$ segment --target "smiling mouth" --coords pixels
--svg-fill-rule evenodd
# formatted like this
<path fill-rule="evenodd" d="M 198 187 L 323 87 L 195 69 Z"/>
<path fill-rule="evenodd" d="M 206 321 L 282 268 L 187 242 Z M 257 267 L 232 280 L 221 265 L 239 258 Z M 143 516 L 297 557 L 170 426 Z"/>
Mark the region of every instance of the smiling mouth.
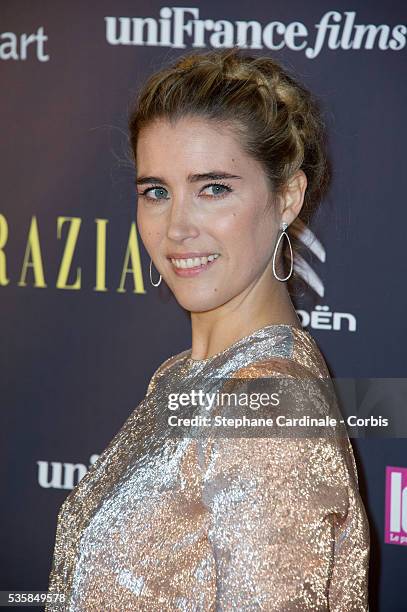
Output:
<path fill-rule="evenodd" d="M 169 258 L 174 267 L 179 270 L 197 269 L 206 266 L 214 261 L 219 257 L 219 253 L 215 253 L 208 256 L 202 257 L 184 258 L 186 259 L 178 258 Z"/>

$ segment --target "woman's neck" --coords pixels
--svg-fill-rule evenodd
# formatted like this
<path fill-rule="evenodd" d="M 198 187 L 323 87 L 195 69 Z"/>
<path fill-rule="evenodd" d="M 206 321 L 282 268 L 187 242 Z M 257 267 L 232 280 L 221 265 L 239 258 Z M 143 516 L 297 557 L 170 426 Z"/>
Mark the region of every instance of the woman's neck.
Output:
<path fill-rule="evenodd" d="M 237 308 L 235 304 L 228 303 L 215 310 L 204 312 L 191 312 L 192 337 L 192 345 L 191 358 L 199 360 L 208 358 L 223 351 L 238 340 L 267 325 L 282 324 L 291 325 L 302 329 L 301 323 L 286 289 L 280 293 L 279 299 L 262 304 L 258 302 L 254 308 L 248 301 L 243 300 Z"/>

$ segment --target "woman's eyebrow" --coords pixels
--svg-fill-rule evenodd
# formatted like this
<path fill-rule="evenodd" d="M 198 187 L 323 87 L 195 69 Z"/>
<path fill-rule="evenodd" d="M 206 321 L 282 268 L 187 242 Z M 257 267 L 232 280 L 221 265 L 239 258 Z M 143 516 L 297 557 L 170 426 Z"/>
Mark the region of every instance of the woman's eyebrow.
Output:
<path fill-rule="evenodd" d="M 239 179 L 243 178 L 240 176 L 221 171 L 210 171 L 212 172 L 197 174 L 190 174 L 188 177 L 188 182 L 197 182 L 207 180 Z M 141 176 L 136 180 L 136 184 L 158 183 L 162 184 L 166 184 L 164 180 L 160 177 L 148 176 Z"/>

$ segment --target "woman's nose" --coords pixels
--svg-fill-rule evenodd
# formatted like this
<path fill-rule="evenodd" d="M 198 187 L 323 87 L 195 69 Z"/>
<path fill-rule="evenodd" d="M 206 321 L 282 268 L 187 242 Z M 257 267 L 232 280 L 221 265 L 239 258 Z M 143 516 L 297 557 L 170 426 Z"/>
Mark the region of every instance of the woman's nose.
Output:
<path fill-rule="evenodd" d="M 168 215 L 167 236 L 169 239 L 179 241 L 189 237 L 197 236 L 199 232 L 196 222 L 196 217 L 194 213 L 193 206 L 191 202 L 184 199 L 173 199 Z"/>

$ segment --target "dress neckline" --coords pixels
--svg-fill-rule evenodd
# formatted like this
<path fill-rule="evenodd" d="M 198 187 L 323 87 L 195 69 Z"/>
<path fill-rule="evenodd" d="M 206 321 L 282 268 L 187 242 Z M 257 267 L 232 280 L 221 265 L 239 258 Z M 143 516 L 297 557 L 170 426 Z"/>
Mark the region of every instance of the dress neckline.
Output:
<path fill-rule="evenodd" d="M 188 365 L 201 364 L 205 364 L 209 363 L 216 358 L 221 356 L 233 348 L 247 340 L 252 337 L 257 335 L 266 330 L 270 330 L 271 331 L 276 329 L 287 328 L 303 334 L 309 339 L 313 339 L 312 335 L 308 331 L 303 328 L 299 328 L 293 325 L 287 324 L 269 324 L 257 329 L 252 332 L 237 340 L 223 350 L 215 354 L 210 357 L 203 359 L 194 359 L 190 357 L 192 351 L 192 347 L 187 351 L 186 358 L 186 362 Z"/>

